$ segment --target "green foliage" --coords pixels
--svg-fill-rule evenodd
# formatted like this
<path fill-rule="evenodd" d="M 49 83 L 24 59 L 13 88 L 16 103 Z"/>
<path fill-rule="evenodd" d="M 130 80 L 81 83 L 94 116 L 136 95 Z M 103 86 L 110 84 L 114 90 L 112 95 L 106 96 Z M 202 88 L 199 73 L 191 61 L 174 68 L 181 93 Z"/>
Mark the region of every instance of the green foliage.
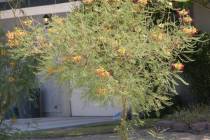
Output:
<path fill-rule="evenodd" d="M 167 116 L 167 119 L 179 121 L 186 122 L 184 123 L 190 124 L 195 122 L 204 121 L 210 121 L 210 113 L 209 106 L 207 105 L 201 104 L 197 104 L 199 105 L 196 105 L 186 108 L 181 109 L 175 112 L 174 114 Z"/>
<path fill-rule="evenodd" d="M 87 95 L 90 100 L 99 100 L 102 102 L 113 101 L 113 96 L 116 102 L 121 102 L 121 95 L 125 95 L 131 104 L 134 112 L 144 111 L 159 110 L 165 105 L 170 104 L 169 99 L 175 92 L 176 79 L 181 79 L 178 74 L 170 69 L 172 63 L 179 61 L 188 61 L 187 53 L 193 51 L 194 47 L 193 42 L 197 42 L 197 38 L 187 36 L 180 29 L 181 24 L 174 20 L 174 12 L 166 2 L 153 2 L 147 8 L 129 1 L 109 2 L 97 1 L 89 5 L 84 5 L 79 9 L 69 15 L 62 23 L 57 22 L 61 19 L 55 17 L 48 30 L 46 42 L 54 47 L 44 47 L 40 50 L 43 54 L 40 71 L 48 75 L 55 74 L 61 82 L 71 81 L 76 86 L 85 86 L 89 87 L 89 91 Z M 105 94 L 101 95 L 96 93 L 100 91 Z M 108 74 L 105 78 L 101 75 Z M 156 19 L 158 12 L 158 21 Z M 163 24 L 164 28 L 159 26 Z"/>
<path fill-rule="evenodd" d="M 0 58 L 0 108 L 0 120 L 4 118 L 4 115 L 12 105 L 16 105 L 23 97 L 25 97 L 31 93 L 33 92 L 31 91 L 37 87 L 36 78 L 34 73 L 36 72 L 36 68 L 31 66 L 33 65 L 34 66 L 36 62 L 35 61 L 32 57 L 28 57 L 27 59 L 22 60 L 13 58 L 13 53 L 12 53 L 10 48 L 1 45 L 0 50 L 1 53 Z"/>
<path fill-rule="evenodd" d="M 191 25 L 191 19 L 187 13 L 178 20 L 176 10 L 171 1 L 167 0 L 162 1 L 158 0 L 146 1 L 114 0 L 98 0 L 94 1 L 88 0 L 83 0 L 84 4 L 79 8 L 72 12 L 65 18 L 53 17 L 52 22 L 45 27 L 41 25 L 27 27 L 28 31 L 23 31 L 16 29 L 16 34 L 21 35 L 19 38 L 9 38 L 8 44 L 12 49 L 16 60 L 27 61 L 29 57 L 36 60 L 40 63 L 30 64 L 39 68 L 39 74 L 48 77 L 56 77 L 61 84 L 71 83 L 70 92 L 73 87 L 80 86 L 87 87 L 87 94 L 84 95 L 88 100 L 95 101 L 102 103 L 110 103 L 117 104 L 123 108 L 121 125 L 121 129 L 123 135 L 122 140 L 126 140 L 127 135 L 124 133 L 127 129 L 125 118 L 128 108 L 132 108 L 132 112 L 136 114 L 143 111 L 147 112 L 152 111 L 157 111 L 167 105 L 171 105 L 170 99 L 176 92 L 177 80 L 184 82 L 179 75 L 183 68 L 182 62 L 187 62 L 191 59 L 187 55 L 193 52 L 200 38 L 196 34 L 198 30 Z M 187 19 L 184 19 L 186 15 Z"/>
<path fill-rule="evenodd" d="M 209 48 L 210 43 L 209 39 L 210 37 L 207 33 L 203 38 L 202 40 L 207 40 L 203 43 L 198 43 L 199 48 L 196 53 L 195 53 L 190 57 L 197 61 L 190 62 L 186 67 L 186 75 L 190 77 L 190 83 L 191 87 L 190 91 L 192 95 L 197 103 L 209 104 L 210 94 L 209 96 L 210 84 L 210 75 L 209 58 L 210 58 L 209 51 L 210 51 Z"/>

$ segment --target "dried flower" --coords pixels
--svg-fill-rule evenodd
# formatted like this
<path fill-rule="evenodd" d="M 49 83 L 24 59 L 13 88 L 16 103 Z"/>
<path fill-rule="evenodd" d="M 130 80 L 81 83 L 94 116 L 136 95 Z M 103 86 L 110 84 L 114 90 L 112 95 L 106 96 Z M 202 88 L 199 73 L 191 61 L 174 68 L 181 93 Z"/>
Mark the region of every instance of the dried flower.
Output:
<path fill-rule="evenodd" d="M 188 28 L 190 27 L 186 27 L 182 29 L 183 32 L 189 36 L 193 36 L 199 31 L 194 27 L 192 27 Z"/>
<path fill-rule="evenodd" d="M 181 11 L 177 11 L 180 17 L 181 16 L 185 16 L 189 15 L 189 10 L 183 9 Z"/>
<path fill-rule="evenodd" d="M 191 24 L 192 22 L 192 18 L 189 16 L 185 16 L 187 17 L 183 17 L 182 21 L 183 19 L 183 23 L 187 24 Z"/>

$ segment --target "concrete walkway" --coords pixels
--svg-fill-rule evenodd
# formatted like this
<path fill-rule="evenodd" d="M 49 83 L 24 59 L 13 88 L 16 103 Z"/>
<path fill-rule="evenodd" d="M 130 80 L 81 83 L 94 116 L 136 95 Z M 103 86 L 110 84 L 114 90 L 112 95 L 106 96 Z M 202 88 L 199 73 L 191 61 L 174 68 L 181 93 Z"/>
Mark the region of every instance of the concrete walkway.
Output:
<path fill-rule="evenodd" d="M 17 119 L 15 122 L 11 120 L 7 120 L 3 123 L 9 126 L 14 130 L 26 131 L 30 131 L 45 130 L 63 128 L 69 128 L 78 127 L 78 126 L 102 123 L 113 122 L 113 117 L 62 117 L 58 118 L 40 118 L 22 119 Z"/>
<path fill-rule="evenodd" d="M 152 136 L 148 134 L 147 130 L 141 130 L 135 133 L 137 133 L 137 134 L 133 136 L 130 137 L 130 140 L 210 140 L 210 134 L 205 134 L 197 135 L 189 133 L 182 133 L 168 132 L 160 134 L 155 137 Z M 58 138 L 54 138 L 48 139 L 49 138 L 39 139 L 26 139 L 29 140 L 120 140 L 119 136 L 116 134 L 102 134 L 100 135 L 91 135 L 75 137 Z"/>

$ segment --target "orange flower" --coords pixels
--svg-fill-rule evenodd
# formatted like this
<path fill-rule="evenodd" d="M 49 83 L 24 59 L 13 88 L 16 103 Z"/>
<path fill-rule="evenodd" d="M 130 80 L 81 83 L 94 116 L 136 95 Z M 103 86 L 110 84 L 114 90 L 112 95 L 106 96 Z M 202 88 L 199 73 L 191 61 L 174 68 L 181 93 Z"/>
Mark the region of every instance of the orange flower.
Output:
<path fill-rule="evenodd" d="M 187 17 L 183 17 L 183 19 L 182 19 L 185 24 L 191 24 L 192 22 L 192 18 L 189 16 L 185 16 Z"/>
<path fill-rule="evenodd" d="M 174 63 L 176 64 L 172 64 L 172 68 L 173 70 L 182 71 L 184 70 L 184 64 L 180 63 Z"/>
<path fill-rule="evenodd" d="M 81 62 L 82 56 L 78 55 L 73 57 L 72 56 L 72 61 L 75 63 L 80 63 Z"/>
<path fill-rule="evenodd" d="M 21 39 L 27 35 L 27 33 L 23 30 L 16 28 L 15 31 L 12 32 L 8 31 L 6 35 L 8 40 L 8 43 L 9 47 L 13 48 L 16 47 L 20 46 L 21 42 Z"/>
<path fill-rule="evenodd" d="M 105 88 L 99 88 L 96 90 L 96 94 L 99 95 L 105 95 L 106 94 L 108 90 Z"/>
<path fill-rule="evenodd" d="M 121 55 L 125 55 L 126 51 L 127 50 L 123 47 L 122 47 L 118 49 L 118 53 Z"/>
<path fill-rule="evenodd" d="M 180 11 L 178 11 L 179 16 L 187 16 L 189 14 L 189 10 L 183 9 Z"/>
<path fill-rule="evenodd" d="M 80 63 L 82 59 L 82 56 L 78 55 L 74 56 L 73 57 L 71 56 L 64 56 L 62 60 L 63 62 L 70 61 L 74 62 L 75 63 Z"/>
<path fill-rule="evenodd" d="M 85 4 L 90 4 L 95 0 L 83 0 L 81 1 Z"/>
<path fill-rule="evenodd" d="M 96 70 L 96 75 L 101 78 L 105 78 L 110 77 L 110 73 L 103 68 L 101 67 L 97 69 Z"/>
<path fill-rule="evenodd" d="M 194 36 L 198 31 L 195 27 L 190 27 L 192 28 L 187 27 L 189 28 L 186 27 L 181 30 L 186 34 L 190 36 Z"/>

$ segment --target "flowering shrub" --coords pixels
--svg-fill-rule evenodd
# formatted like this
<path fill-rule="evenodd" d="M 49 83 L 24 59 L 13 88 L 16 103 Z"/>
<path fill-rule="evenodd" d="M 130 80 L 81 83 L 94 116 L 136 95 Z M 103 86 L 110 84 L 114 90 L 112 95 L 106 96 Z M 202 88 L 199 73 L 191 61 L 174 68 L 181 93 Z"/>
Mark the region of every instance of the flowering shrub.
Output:
<path fill-rule="evenodd" d="M 87 99 L 103 103 L 112 102 L 122 106 L 122 115 L 120 131 L 123 140 L 128 140 L 127 130 L 126 115 L 129 107 L 135 115 L 143 111 L 148 112 L 153 110 L 157 111 L 165 106 L 171 104 L 170 99 L 176 92 L 175 87 L 177 84 L 176 80 L 182 80 L 178 73 L 184 71 L 184 62 L 190 61 L 187 55 L 195 49 L 195 45 L 199 38 L 197 34 L 197 29 L 191 25 L 192 20 L 187 9 L 182 9 L 178 10 L 170 0 L 108 0 L 83 0 L 83 5 L 72 13 L 66 18 L 53 17 L 52 22 L 45 27 L 40 25 L 29 27 L 31 29 L 27 31 L 27 36 L 16 43 L 15 34 L 26 35 L 17 28 L 14 33 L 8 33 L 8 45 L 12 47 L 14 53 L 17 58 L 24 60 L 29 57 L 41 60 L 36 66 L 39 68 L 39 72 L 43 75 L 50 76 L 55 76 L 62 84 L 71 81 L 73 86 L 85 86 L 89 89 L 86 95 Z"/>
<path fill-rule="evenodd" d="M 16 49 L 22 47 L 30 36 L 29 32 L 20 28 L 15 28 L 14 31 L 9 31 L 6 35 L 8 40 L 6 45 L 2 43 L 0 46 L 0 99 L 0 120 L 2 120 L 3 119 L 6 112 L 12 106 L 16 105 L 21 98 L 25 97 L 25 95 L 29 94 L 34 89 L 37 87 L 36 78 L 35 74 L 37 70 L 36 71 L 36 67 L 37 61 L 35 57 L 27 55 L 23 60 L 22 58 L 22 54 L 18 55 L 16 53 Z"/>

